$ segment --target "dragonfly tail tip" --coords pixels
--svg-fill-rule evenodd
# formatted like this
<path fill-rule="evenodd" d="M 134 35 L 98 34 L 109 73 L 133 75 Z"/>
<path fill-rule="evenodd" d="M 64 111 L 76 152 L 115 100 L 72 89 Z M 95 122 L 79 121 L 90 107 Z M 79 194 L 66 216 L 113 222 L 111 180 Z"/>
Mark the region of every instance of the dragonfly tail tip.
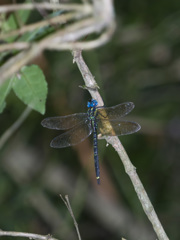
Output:
<path fill-rule="evenodd" d="M 100 185 L 100 178 L 97 178 L 97 184 Z"/>

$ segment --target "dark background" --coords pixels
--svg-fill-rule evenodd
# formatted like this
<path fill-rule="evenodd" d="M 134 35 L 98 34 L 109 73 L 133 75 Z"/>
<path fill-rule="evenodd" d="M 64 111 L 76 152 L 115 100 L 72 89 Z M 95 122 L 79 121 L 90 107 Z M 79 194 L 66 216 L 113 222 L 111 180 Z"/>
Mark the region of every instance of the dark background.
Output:
<path fill-rule="evenodd" d="M 84 84 L 78 68 L 73 62 L 71 52 L 45 51 L 31 63 L 40 65 L 46 77 L 49 88 L 47 100 L 47 108 L 45 116 L 33 111 L 17 132 L 13 135 L 0 152 L 0 228 L 4 230 L 32 232 L 43 234 L 51 234 L 60 239 L 71 239 L 76 237 L 73 222 L 68 212 L 58 194 L 68 195 L 83 239 L 119 239 L 123 237 L 130 239 L 155 239 L 151 225 L 142 209 L 131 183 L 118 156 L 111 146 L 106 147 L 105 140 L 100 141 L 101 175 L 101 185 L 97 187 L 94 170 L 92 140 L 91 138 L 76 147 L 57 150 L 49 147 L 50 142 L 59 132 L 43 128 L 40 123 L 44 117 L 59 116 L 86 111 L 86 103 L 90 96 L 88 92 L 78 86 Z M 82 53 L 84 58 L 98 84 L 106 106 L 111 106 L 128 101 L 134 102 L 136 106 L 132 113 L 128 115 L 128 119 L 138 122 L 143 127 L 138 133 L 120 138 L 147 192 L 167 234 L 170 238 L 176 240 L 180 239 L 179 223 L 180 219 L 180 177 L 179 173 L 180 167 L 180 4 L 178 0 L 164 1 L 126 1 L 115 0 L 115 6 L 117 27 L 114 36 L 108 44 L 98 49 Z M 0 115 L 1 134 L 15 122 L 25 108 L 24 104 L 20 102 L 12 92 L 8 97 L 6 110 Z"/>

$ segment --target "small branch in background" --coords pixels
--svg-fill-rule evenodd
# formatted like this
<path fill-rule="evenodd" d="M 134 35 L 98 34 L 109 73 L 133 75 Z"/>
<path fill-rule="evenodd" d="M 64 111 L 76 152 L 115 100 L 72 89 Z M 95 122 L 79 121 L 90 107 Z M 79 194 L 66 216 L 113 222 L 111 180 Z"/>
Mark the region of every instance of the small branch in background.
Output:
<path fill-rule="evenodd" d="M 78 224 L 76 220 L 69 201 L 68 195 L 65 195 L 64 199 L 60 193 L 60 196 L 67 208 L 70 213 L 71 216 L 74 222 L 74 225 L 76 229 L 78 237 L 79 240 L 81 240 L 81 236 L 79 231 Z"/>
<path fill-rule="evenodd" d="M 44 236 L 42 235 L 30 233 L 20 232 L 6 231 L 0 230 L 0 236 L 4 236 L 19 237 L 25 237 L 31 239 L 47 240 L 58 240 L 54 238 L 53 238 L 49 235 Z"/>
<path fill-rule="evenodd" d="M 18 50 L 23 50 L 28 48 L 32 45 L 30 43 L 26 42 L 14 42 L 16 43 L 2 44 L 0 46 L 0 52 L 11 50 L 15 49 Z"/>
<path fill-rule="evenodd" d="M 169 239 L 166 234 L 161 223 L 160 222 L 147 194 L 142 183 L 141 182 L 135 168 L 131 162 L 127 154 L 118 137 L 105 137 L 106 140 L 117 152 L 122 161 L 123 164 L 126 172 L 129 176 L 142 206 L 155 231 L 157 235 L 159 240 L 169 240 Z M 72 59 L 76 62 L 84 80 L 86 86 L 90 93 L 92 97 L 92 98 L 97 100 L 100 106 L 104 105 L 103 104 L 103 101 L 98 91 L 98 89 L 97 88 L 95 92 L 88 88 L 90 87 L 96 86 L 96 82 L 93 76 L 87 66 L 82 56 L 82 51 L 80 50 L 74 50 L 73 53 L 74 59 Z"/>
<path fill-rule="evenodd" d="M 0 141 L 0 150 L 6 142 L 14 133 L 21 125 L 25 120 L 28 116 L 32 110 L 31 108 L 27 107 L 26 108 L 19 118 L 16 121 L 12 126 L 5 131 L 5 133 L 1 136 Z"/>

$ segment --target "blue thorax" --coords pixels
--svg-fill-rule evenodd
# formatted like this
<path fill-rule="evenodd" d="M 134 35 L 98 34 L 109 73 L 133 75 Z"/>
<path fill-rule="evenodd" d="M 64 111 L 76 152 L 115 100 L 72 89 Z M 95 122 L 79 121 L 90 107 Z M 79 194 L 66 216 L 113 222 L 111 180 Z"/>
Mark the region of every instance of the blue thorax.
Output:
<path fill-rule="evenodd" d="M 88 116 L 89 120 L 94 121 L 95 120 L 97 115 L 97 111 L 96 107 L 98 104 L 96 100 L 92 99 L 93 100 L 89 100 L 87 103 L 88 111 Z"/>

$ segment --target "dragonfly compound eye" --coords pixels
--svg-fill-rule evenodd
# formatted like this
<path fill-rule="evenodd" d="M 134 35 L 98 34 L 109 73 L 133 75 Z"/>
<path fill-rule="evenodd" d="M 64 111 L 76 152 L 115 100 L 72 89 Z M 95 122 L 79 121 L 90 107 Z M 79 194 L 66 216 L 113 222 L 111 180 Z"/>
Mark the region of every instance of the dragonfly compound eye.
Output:
<path fill-rule="evenodd" d="M 96 100 L 92 99 L 92 106 L 97 106 L 98 104 L 98 102 Z"/>

